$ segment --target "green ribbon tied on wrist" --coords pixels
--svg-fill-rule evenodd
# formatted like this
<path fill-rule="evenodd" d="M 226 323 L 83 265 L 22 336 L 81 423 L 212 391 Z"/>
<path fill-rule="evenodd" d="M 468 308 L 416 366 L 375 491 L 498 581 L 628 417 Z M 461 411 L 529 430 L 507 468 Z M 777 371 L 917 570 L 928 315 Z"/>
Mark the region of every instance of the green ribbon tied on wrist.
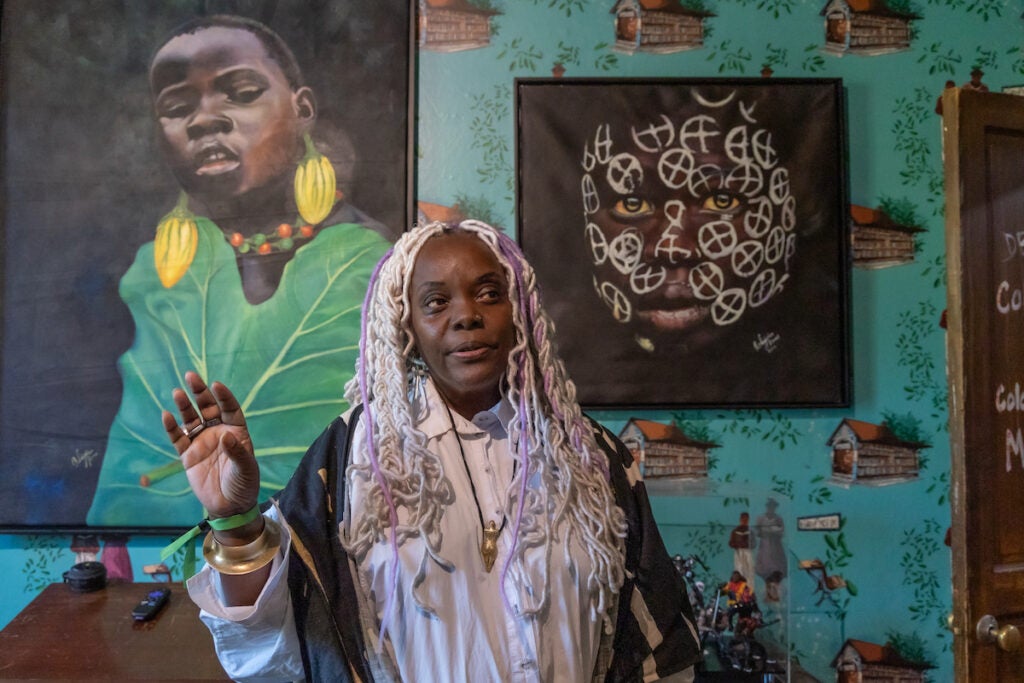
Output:
<path fill-rule="evenodd" d="M 161 550 L 160 558 L 162 562 L 178 551 L 181 547 L 185 545 L 185 555 L 182 568 L 183 574 L 183 581 L 186 581 L 196 573 L 196 555 L 195 544 L 189 542 L 212 529 L 218 531 L 225 531 L 241 527 L 258 518 L 261 513 L 258 504 L 248 511 L 228 517 L 212 519 L 206 518 Z"/>

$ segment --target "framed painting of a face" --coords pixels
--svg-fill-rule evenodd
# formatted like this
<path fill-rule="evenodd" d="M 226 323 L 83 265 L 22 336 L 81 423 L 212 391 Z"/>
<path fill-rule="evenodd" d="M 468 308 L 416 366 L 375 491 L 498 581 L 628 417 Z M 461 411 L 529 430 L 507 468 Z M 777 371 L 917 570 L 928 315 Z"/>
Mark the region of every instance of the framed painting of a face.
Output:
<path fill-rule="evenodd" d="M 559 346 L 585 406 L 779 407 L 842 406 L 849 402 L 847 213 L 843 87 L 833 79 L 520 79 L 516 81 L 518 237 L 537 274 L 558 331 Z"/>

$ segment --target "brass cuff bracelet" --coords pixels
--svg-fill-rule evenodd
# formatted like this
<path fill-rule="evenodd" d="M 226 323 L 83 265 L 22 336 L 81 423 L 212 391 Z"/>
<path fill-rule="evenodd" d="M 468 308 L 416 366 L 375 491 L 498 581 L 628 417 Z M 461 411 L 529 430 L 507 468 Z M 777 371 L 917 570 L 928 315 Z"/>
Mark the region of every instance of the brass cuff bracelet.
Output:
<path fill-rule="evenodd" d="M 280 525 L 266 517 L 264 530 L 255 540 L 243 546 L 229 546 L 220 544 L 214 536 L 214 532 L 210 531 L 205 537 L 203 545 L 203 555 L 207 564 L 220 573 L 230 575 L 240 575 L 252 572 L 270 563 L 280 548 L 281 542 Z"/>

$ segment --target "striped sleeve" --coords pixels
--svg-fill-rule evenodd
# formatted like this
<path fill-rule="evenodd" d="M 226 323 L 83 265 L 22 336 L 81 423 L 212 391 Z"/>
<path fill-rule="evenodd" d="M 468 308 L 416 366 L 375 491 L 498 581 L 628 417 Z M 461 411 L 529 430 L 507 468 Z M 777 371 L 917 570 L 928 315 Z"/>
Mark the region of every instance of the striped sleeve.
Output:
<path fill-rule="evenodd" d="M 599 444 L 608 456 L 611 483 L 617 502 L 626 514 L 628 529 L 626 545 L 626 579 L 620 592 L 612 659 L 605 681 L 655 681 L 688 669 L 700 660 L 701 652 L 695 621 L 683 580 L 673 565 L 655 523 L 644 483 L 629 451 L 615 436 L 592 420 Z"/>

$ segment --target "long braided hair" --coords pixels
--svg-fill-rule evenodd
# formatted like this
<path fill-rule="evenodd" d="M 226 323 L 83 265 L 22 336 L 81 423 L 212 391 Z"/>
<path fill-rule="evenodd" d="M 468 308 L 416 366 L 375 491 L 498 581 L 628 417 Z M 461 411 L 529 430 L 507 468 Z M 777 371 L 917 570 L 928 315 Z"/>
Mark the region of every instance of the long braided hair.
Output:
<path fill-rule="evenodd" d="M 572 536 L 591 558 L 591 572 L 584 578 L 591 597 L 590 614 L 592 621 L 608 613 L 624 576 L 625 519 L 608 485 L 608 462 L 576 400 L 576 390 L 553 346 L 553 323 L 543 309 L 534 272 L 513 240 L 480 221 L 465 221 L 456 226 L 436 222 L 414 228 L 400 238 L 374 271 L 364 304 L 359 357 L 354 378 L 346 385 L 345 397 L 351 405 L 362 403 L 366 454 L 348 467 L 348 481 L 365 487 L 364 508 L 354 511 L 341 541 L 358 562 L 373 545 L 387 538 L 394 554 L 389 576 L 390 586 L 381 627 L 381 640 L 388 626 L 397 585 L 398 547 L 410 537 L 421 536 L 429 556 L 443 567 L 451 566 L 441 555 L 440 520 L 454 496 L 438 456 L 427 449 L 425 435 L 416 428 L 412 396 L 425 371 L 414 350 L 408 286 L 419 250 L 432 236 L 457 230 L 474 235 L 489 247 L 506 273 L 516 337 L 505 376 L 506 395 L 515 412 L 509 426 L 509 444 L 519 462 L 509 492 L 508 512 L 514 521 L 511 553 L 502 570 L 502 587 L 511 563 L 521 561 L 526 550 L 538 547 L 545 557 L 543 583 L 532 606 L 520 610 L 520 614 L 536 614 L 547 604 L 547 575 L 552 550 L 560 544 L 567 557 Z M 404 508 L 404 524 L 398 524 L 398 507 Z M 557 538 L 559 528 L 567 529 L 569 538 Z M 538 476 L 543 486 L 527 487 Z M 507 610 L 512 608 L 503 590 Z"/>

